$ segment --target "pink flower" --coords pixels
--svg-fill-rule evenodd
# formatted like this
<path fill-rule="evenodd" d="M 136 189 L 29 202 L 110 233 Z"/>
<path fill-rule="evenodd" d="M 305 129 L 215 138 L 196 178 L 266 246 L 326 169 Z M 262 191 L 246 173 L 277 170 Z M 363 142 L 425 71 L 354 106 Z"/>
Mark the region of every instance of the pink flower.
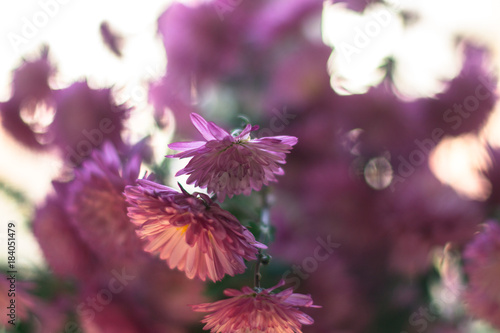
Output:
<path fill-rule="evenodd" d="M 223 201 L 227 193 L 230 198 L 234 195 L 241 194 L 249 195 L 252 189 L 258 191 L 265 185 L 277 181 L 275 175 L 281 175 L 285 172 L 277 164 L 285 164 L 285 156 L 297 142 L 297 137 L 285 136 L 264 137 L 259 139 L 250 139 L 250 132 L 257 130 L 259 126 L 252 126 L 248 124 L 238 136 L 233 136 L 212 122 L 208 122 L 198 114 L 192 112 L 190 120 L 207 141 L 181 142 L 169 144 L 170 148 L 182 152 L 168 157 L 192 158 L 184 169 L 177 172 L 176 176 L 189 174 L 188 183 L 203 188 L 207 188 L 208 192 L 216 193 L 219 200 Z"/>
<path fill-rule="evenodd" d="M 271 291 L 284 285 L 285 281 L 281 280 L 279 284 L 271 288 L 260 291 L 256 291 L 248 287 L 243 287 L 241 291 L 230 289 L 225 289 L 224 294 L 231 297 L 231 298 L 211 303 L 207 303 L 196 305 L 192 305 L 193 310 L 199 312 L 214 312 L 206 316 L 201 322 L 206 323 L 204 329 L 219 333 L 241 333 L 248 332 L 271 333 L 301 333 L 302 324 L 307 325 L 312 325 L 314 321 L 311 317 L 300 311 L 297 307 L 320 307 L 313 304 L 310 295 L 297 294 L 290 288 L 276 294 L 272 294 Z"/>
<path fill-rule="evenodd" d="M 66 193 L 59 194 L 65 203 L 65 208 L 68 214 L 70 222 L 78 233 L 79 238 L 88 245 L 89 249 L 101 260 L 112 265 L 133 265 L 146 256 L 142 250 L 143 244 L 135 233 L 134 226 L 130 223 L 127 213 L 127 204 L 122 193 L 127 185 L 134 184 L 139 174 L 141 159 L 140 154 L 133 148 L 143 148 L 142 142 L 129 150 L 131 151 L 121 157 L 113 145 L 108 141 L 103 143 L 101 148 L 94 150 L 90 157 L 83 162 L 81 167 L 75 170 L 75 177 L 72 182 L 59 185 L 66 188 Z"/>
<path fill-rule="evenodd" d="M 244 272 L 246 267 L 243 259 L 255 260 L 258 249 L 267 247 L 256 241 L 253 235 L 232 215 L 213 202 L 207 195 L 198 193 L 191 195 L 184 191 L 180 193 L 173 189 L 147 180 L 138 180 L 138 186 L 127 186 L 124 191 L 129 204 L 128 215 L 138 228 L 137 233 L 142 239 L 146 239 L 145 251 L 160 254 L 160 258 L 167 261 L 171 269 L 175 267 L 186 273 L 187 277 L 191 279 L 197 275 L 203 282 L 207 277 L 214 281 L 221 280 L 225 274 L 234 275 Z"/>
<path fill-rule="evenodd" d="M 500 226 L 496 220 L 490 220 L 485 224 L 482 232 L 478 233 L 472 242 L 467 245 L 464 252 L 465 270 L 468 276 L 468 287 L 465 294 L 465 299 L 469 312 L 478 317 L 487 320 L 496 327 L 500 329 L 500 288 L 498 282 L 498 277 L 500 273 Z"/>

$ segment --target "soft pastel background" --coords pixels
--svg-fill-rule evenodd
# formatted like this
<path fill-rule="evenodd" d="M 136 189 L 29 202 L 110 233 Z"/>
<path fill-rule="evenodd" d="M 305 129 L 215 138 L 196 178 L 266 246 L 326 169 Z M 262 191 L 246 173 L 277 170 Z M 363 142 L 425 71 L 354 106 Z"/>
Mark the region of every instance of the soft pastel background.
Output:
<path fill-rule="evenodd" d="M 495 332 L 500 326 L 500 289 L 494 277 L 500 274 L 500 236 L 497 226 L 500 181 L 497 148 L 500 144 L 496 80 L 499 65 L 500 5 L 495 1 L 395 1 L 340 1 L 335 4 L 312 0 L 253 0 L 171 1 L 40 1 L 0 2 L 0 119 L 6 124 L 6 103 L 14 94 L 12 73 L 24 63 L 39 63 L 25 73 L 20 85 L 37 89 L 44 45 L 48 47 L 48 61 L 55 70 L 48 80 L 51 91 L 62 91 L 60 96 L 73 96 L 72 83 L 85 81 L 91 89 L 110 89 L 113 103 L 127 109 L 128 116 L 115 121 L 123 125 L 119 142 L 134 144 L 149 134 L 151 153 L 140 171 L 153 170 L 173 184 L 172 171 L 181 167 L 180 163 L 162 163 L 172 138 L 192 139 L 195 134 L 187 116 L 194 111 L 231 129 L 240 126 L 240 114 L 262 127 L 261 135 L 294 135 L 300 138 L 273 193 L 272 221 L 276 236 L 269 250 L 274 259 L 264 272 L 264 285 L 272 286 L 283 276 L 301 293 L 310 293 L 322 310 L 306 310 L 317 322 L 303 332 Z M 7 221 L 16 221 L 17 229 L 19 277 L 36 319 L 27 316 L 20 331 L 71 332 L 67 322 L 80 323 L 74 309 L 89 295 L 94 295 L 108 273 L 62 274 L 57 262 L 80 260 L 51 246 L 70 238 L 60 227 L 33 235 L 32 226 L 47 206 L 47 196 L 54 198 L 53 179 L 67 184 L 74 176 L 64 160 L 66 145 L 49 134 L 78 143 L 80 131 L 93 129 L 76 123 L 75 135 L 58 135 L 68 130 L 65 120 L 46 132 L 53 116 L 51 107 L 36 104 L 35 111 L 19 108 L 22 120 L 49 136 L 38 136 L 40 146 L 26 144 L 26 136 L 8 125 L 0 126 L 0 211 L 2 215 L 1 248 L 5 247 Z M 152 262 L 148 280 L 134 282 L 133 291 L 116 298 L 93 319 L 83 324 L 84 332 L 200 332 L 199 318 L 185 304 L 221 297 L 221 289 L 249 284 L 251 273 L 203 286 Z M 259 217 L 258 196 L 229 200 L 224 206 L 249 226 Z M 471 113 L 450 122 L 444 114 L 476 93 L 481 84 L 490 94 Z M 106 46 L 99 30 L 103 21 L 123 39 L 119 56 Z M 23 28 L 45 9 L 48 19 L 16 46 L 12 35 L 23 36 Z M 100 117 L 99 100 L 79 111 L 86 99 L 75 102 L 67 113 L 78 118 L 79 112 Z M 318 256 L 318 246 L 329 240 L 337 245 L 326 258 Z M 148 318 L 132 300 L 140 299 L 146 309 L 154 309 Z M 416 142 L 433 139 L 435 146 L 423 150 Z M 402 163 L 412 157 L 423 159 L 405 169 Z M 1 250 L 0 263 L 6 263 L 6 251 Z M 432 132 L 437 129 L 443 130 L 435 141 Z M 53 222 L 58 214 L 48 214 Z"/>

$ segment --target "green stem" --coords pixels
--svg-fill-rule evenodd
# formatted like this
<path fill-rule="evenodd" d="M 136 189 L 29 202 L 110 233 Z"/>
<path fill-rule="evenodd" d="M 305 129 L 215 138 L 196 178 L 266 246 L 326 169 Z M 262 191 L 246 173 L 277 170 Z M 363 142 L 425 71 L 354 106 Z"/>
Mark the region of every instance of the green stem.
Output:
<path fill-rule="evenodd" d="M 270 220 L 270 206 L 268 196 L 269 189 L 266 187 L 261 191 L 262 205 L 261 215 L 259 223 L 259 242 L 266 244 L 270 241 L 270 233 L 271 229 Z M 262 276 L 260 272 L 261 265 L 267 265 L 269 262 L 269 256 L 261 250 L 259 249 L 255 266 L 254 281 L 255 288 L 261 290 L 261 280 Z"/>

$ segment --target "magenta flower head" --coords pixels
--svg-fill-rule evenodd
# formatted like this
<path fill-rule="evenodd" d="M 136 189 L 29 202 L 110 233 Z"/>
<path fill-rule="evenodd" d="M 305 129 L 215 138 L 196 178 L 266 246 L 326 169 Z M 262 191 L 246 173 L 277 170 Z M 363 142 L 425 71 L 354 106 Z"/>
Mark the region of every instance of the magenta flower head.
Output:
<path fill-rule="evenodd" d="M 198 114 L 192 112 L 191 119 L 194 125 L 207 141 L 181 142 L 169 144 L 170 148 L 182 152 L 167 157 L 187 158 L 192 157 L 185 168 L 177 172 L 176 176 L 189 174 L 188 183 L 203 188 L 207 188 L 208 192 L 217 194 L 218 200 L 223 201 L 226 195 L 230 197 L 243 193 L 248 196 L 252 190 L 258 191 L 265 185 L 277 181 L 275 175 L 282 175 L 285 171 L 277 164 L 285 164 L 285 156 L 297 142 L 297 137 L 283 136 L 265 137 L 258 139 L 250 139 L 250 132 L 257 130 L 258 126 L 247 125 L 238 136 L 233 136 L 212 122 L 208 122 Z"/>
<path fill-rule="evenodd" d="M 171 269 L 175 267 L 186 273 L 187 277 L 191 279 L 196 276 L 205 282 L 206 276 L 213 281 L 221 280 L 226 273 L 232 276 L 245 272 L 246 267 L 243 259 L 255 260 L 258 249 L 267 247 L 256 241 L 253 235 L 232 215 L 213 202 L 207 195 L 199 193 L 192 195 L 184 191 L 179 192 L 174 189 L 143 179 L 137 181 L 139 186 L 127 186 L 124 191 L 129 204 L 128 215 L 133 223 L 138 227 L 137 233 L 139 237 L 146 240 L 145 252 L 159 253 L 161 259 L 165 259 Z"/>
<path fill-rule="evenodd" d="M 270 293 L 275 289 L 284 285 L 285 281 L 281 280 L 279 284 L 273 287 L 259 291 L 254 290 L 248 287 L 243 287 L 241 291 L 230 289 L 225 289 L 224 294 L 230 298 L 211 303 L 207 303 L 191 306 L 194 311 L 201 312 L 213 312 L 205 317 L 201 322 L 206 323 L 204 330 L 210 329 L 212 333 L 244 333 L 248 332 L 269 333 L 302 333 L 301 329 L 302 325 L 310 325 L 315 322 L 311 317 L 300 311 L 297 307 L 321 307 L 313 304 L 312 298 L 308 295 L 293 293 L 292 287 L 276 294 Z"/>

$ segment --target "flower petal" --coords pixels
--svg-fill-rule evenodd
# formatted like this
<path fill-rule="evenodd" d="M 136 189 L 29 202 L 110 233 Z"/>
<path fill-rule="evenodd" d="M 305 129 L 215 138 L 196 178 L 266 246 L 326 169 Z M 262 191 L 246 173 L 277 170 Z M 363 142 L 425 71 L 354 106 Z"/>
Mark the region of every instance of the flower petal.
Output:
<path fill-rule="evenodd" d="M 203 141 L 192 141 L 190 142 L 177 142 L 169 144 L 168 147 L 173 150 L 180 151 L 184 151 L 192 149 L 196 149 L 199 148 L 205 144 L 207 143 Z M 168 155 L 171 156 L 173 155 Z"/>
<path fill-rule="evenodd" d="M 190 117 L 193 124 L 202 135 L 207 141 L 214 140 L 215 138 L 213 134 L 210 131 L 208 127 L 208 122 L 202 117 L 198 114 L 194 113 L 191 113 Z"/>

